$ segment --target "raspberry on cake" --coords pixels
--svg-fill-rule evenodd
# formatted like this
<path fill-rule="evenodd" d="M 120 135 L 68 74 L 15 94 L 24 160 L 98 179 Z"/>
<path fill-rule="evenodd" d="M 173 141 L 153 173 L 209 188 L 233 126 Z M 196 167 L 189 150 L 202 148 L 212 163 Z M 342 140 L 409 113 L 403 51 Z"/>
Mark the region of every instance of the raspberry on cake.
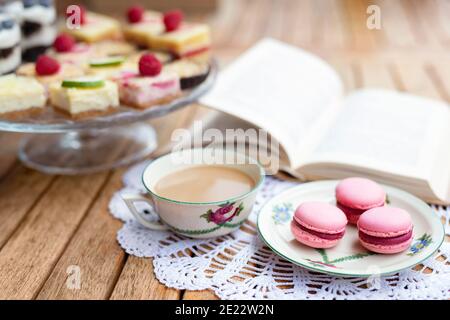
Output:
<path fill-rule="evenodd" d="M 68 34 L 63 33 L 57 36 L 55 40 L 52 48 L 47 51 L 48 55 L 53 57 L 62 63 L 68 63 L 77 65 L 82 66 L 93 56 L 94 52 L 92 46 L 84 43 L 77 43 L 74 37 Z"/>
<path fill-rule="evenodd" d="M 78 28 L 66 28 L 65 32 L 70 34 L 76 38 L 77 40 L 82 41 L 89 43 L 93 43 L 105 40 L 117 39 L 120 35 L 120 25 L 118 21 L 114 19 L 107 16 L 91 12 L 88 12 L 83 9 L 81 11 L 82 17 L 81 22 L 81 26 Z"/>
<path fill-rule="evenodd" d="M 171 53 L 178 58 L 190 58 L 200 62 L 209 60 L 209 55 L 211 43 L 209 26 L 205 24 L 189 23 L 181 23 L 181 25 L 176 29 L 172 31 L 168 31 L 155 35 L 149 36 L 149 45 L 152 49 L 165 51 Z"/>
<path fill-rule="evenodd" d="M 179 78 L 177 74 L 173 72 L 161 72 L 162 66 L 158 59 L 154 56 L 150 54 L 143 55 L 139 63 L 139 70 L 140 74 L 128 74 L 114 80 L 119 84 L 119 93 L 121 101 L 126 105 L 137 108 L 144 109 L 156 105 L 167 102 L 177 97 L 181 92 Z"/>
<path fill-rule="evenodd" d="M 172 61 L 173 60 L 173 56 L 171 54 L 164 52 L 149 50 L 145 50 L 130 55 L 128 58 L 128 61 L 134 63 L 138 64 L 141 57 L 145 54 L 151 54 L 155 56 L 162 64 L 166 64 Z"/>
<path fill-rule="evenodd" d="M 53 43 L 57 33 L 56 22 L 56 11 L 52 0 L 43 0 L 39 1 L 31 0 L 23 0 L 23 10 L 21 14 L 22 28 L 22 56 L 25 61 L 35 61 L 38 56 L 46 51 Z"/>
<path fill-rule="evenodd" d="M 41 83 L 47 88 L 51 83 L 61 81 L 66 78 L 77 77 L 84 75 L 83 69 L 73 64 L 69 63 L 61 63 L 51 57 L 45 55 L 41 55 L 35 63 L 28 63 L 23 65 L 17 70 L 17 74 L 25 76 L 33 77 Z"/>
<path fill-rule="evenodd" d="M 46 103 L 45 89 L 38 81 L 32 78 L 13 75 L 0 76 L 0 116 L 5 117 L 11 117 L 42 111 Z"/>
<path fill-rule="evenodd" d="M 118 90 L 117 86 L 114 82 L 94 77 L 86 77 L 82 78 L 76 78 L 64 80 L 61 82 L 50 84 L 50 102 L 53 107 L 69 115 L 74 118 L 83 118 L 113 112 L 118 108 L 119 104 Z"/>
<path fill-rule="evenodd" d="M 163 21 L 163 16 L 161 13 L 153 11 L 145 11 L 140 7 L 132 7 L 129 9 L 127 14 L 128 20 L 123 26 L 123 32 L 125 39 L 136 44 L 140 46 L 147 47 L 149 42 L 149 38 L 153 35 L 157 35 L 164 32 L 165 28 Z"/>
<path fill-rule="evenodd" d="M 20 40 L 21 38 L 20 29 L 17 23 L 12 16 L 5 14 L 0 14 L 0 75 L 10 73 L 14 71 L 20 65 L 21 61 L 21 57 Z"/>

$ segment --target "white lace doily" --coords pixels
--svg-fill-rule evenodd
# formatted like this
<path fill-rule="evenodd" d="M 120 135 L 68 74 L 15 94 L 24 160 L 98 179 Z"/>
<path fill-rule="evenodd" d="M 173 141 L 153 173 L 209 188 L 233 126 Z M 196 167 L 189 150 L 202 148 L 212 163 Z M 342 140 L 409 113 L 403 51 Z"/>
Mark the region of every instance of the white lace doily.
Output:
<path fill-rule="evenodd" d="M 275 195 L 297 184 L 268 177 L 259 194 L 255 207 L 248 220 L 241 229 L 229 235 L 213 239 L 194 240 L 166 231 L 152 231 L 140 226 L 131 215 L 120 196 L 120 192 L 145 192 L 140 177 L 147 162 L 132 167 L 124 176 L 124 188 L 113 196 L 109 207 L 113 216 L 124 221 L 124 225 L 117 234 L 118 241 L 126 253 L 140 257 L 153 257 L 154 271 L 157 279 L 166 286 L 178 289 L 196 290 L 211 289 L 222 299 L 439 299 L 450 298 L 450 243 L 445 241 L 437 254 L 414 269 L 402 271 L 398 274 L 380 278 L 368 285 L 366 278 L 341 278 L 310 271 L 287 262 L 270 251 L 257 236 L 255 228 L 256 215 L 262 204 Z M 441 217 L 445 225 L 446 234 L 450 235 L 450 207 L 433 206 L 434 212 Z M 139 210 L 147 210 L 143 203 Z"/>

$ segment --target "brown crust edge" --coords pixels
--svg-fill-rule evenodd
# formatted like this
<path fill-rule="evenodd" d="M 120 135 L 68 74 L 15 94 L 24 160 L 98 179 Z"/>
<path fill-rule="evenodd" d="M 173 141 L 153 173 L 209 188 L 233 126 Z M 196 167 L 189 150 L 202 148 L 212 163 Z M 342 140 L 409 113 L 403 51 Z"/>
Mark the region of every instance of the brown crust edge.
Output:
<path fill-rule="evenodd" d="M 161 104 L 165 104 L 170 102 L 179 97 L 183 95 L 182 94 L 180 91 L 180 93 L 167 96 L 163 98 L 156 100 L 153 101 L 149 104 L 145 105 L 141 105 L 133 103 L 131 103 L 128 101 L 122 100 L 123 104 L 130 107 L 137 109 L 144 110 L 142 109 L 147 109 L 151 107 L 156 106 Z"/>
<path fill-rule="evenodd" d="M 4 113 L 0 113 L 0 119 L 11 120 L 15 120 L 31 116 L 36 116 L 40 114 L 44 111 L 45 107 L 31 107 L 33 108 L 25 109 L 26 110 L 13 111 Z"/>
<path fill-rule="evenodd" d="M 100 116 L 111 114 L 116 112 L 120 109 L 117 107 L 113 107 L 111 106 L 106 109 L 102 110 L 95 110 L 85 111 L 80 113 L 72 114 L 68 111 L 64 109 L 61 109 L 53 105 L 53 109 L 60 114 L 73 119 L 76 120 L 81 120 L 90 118 Z"/>

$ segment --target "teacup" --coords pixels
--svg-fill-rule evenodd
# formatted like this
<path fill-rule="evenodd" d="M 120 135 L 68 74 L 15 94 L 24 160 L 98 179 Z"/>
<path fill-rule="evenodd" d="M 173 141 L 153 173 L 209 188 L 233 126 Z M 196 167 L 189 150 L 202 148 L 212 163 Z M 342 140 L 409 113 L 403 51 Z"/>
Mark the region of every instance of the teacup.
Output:
<path fill-rule="evenodd" d="M 142 182 L 147 190 L 147 194 L 126 194 L 122 196 L 130 211 L 141 225 L 153 230 L 165 230 L 169 229 L 179 234 L 194 238 L 205 238 L 221 236 L 229 233 L 239 228 L 248 217 L 253 207 L 258 190 L 264 180 L 264 169 L 254 160 L 233 150 L 217 149 L 191 149 L 171 153 L 155 160 L 146 167 L 142 175 Z M 246 174 L 254 180 L 254 186 L 250 191 L 231 198 L 212 202 L 189 202 L 170 199 L 157 194 L 155 187 L 158 182 L 172 173 L 195 166 L 212 164 L 236 169 Z M 150 205 L 152 213 L 156 214 L 159 218 L 158 222 L 149 221 L 146 216 L 135 207 L 135 202 L 146 202 Z"/>

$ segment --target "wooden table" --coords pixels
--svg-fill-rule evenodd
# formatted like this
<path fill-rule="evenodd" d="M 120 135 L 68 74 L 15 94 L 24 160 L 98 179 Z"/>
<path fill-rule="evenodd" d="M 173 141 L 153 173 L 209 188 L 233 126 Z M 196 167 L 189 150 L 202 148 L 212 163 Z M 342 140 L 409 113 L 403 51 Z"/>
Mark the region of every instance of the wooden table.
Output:
<path fill-rule="evenodd" d="M 156 280 L 152 271 L 152 259 L 143 259 L 125 254 L 116 242 L 116 232 L 123 224 L 110 216 L 107 206 L 112 194 L 121 187 L 121 179 L 124 169 L 84 176 L 49 176 L 26 168 L 17 161 L 15 151 L 20 134 L 0 134 L 0 299 L 214 299 L 215 295 L 208 291 L 193 292 L 166 288 Z M 403 1 L 321 0 L 253 0 L 247 1 L 223 0 L 218 12 L 192 17 L 198 20 L 207 21 L 213 26 L 216 56 L 225 64 L 262 37 L 271 36 L 307 49 L 323 57 L 339 71 L 348 90 L 368 86 L 385 87 L 450 101 L 450 66 L 448 52 L 450 45 L 450 3 L 446 1 L 407 0 Z M 158 128 L 160 144 L 164 145 L 174 128 L 185 126 L 208 111 L 205 107 L 193 106 L 152 122 Z M 381 7 L 382 30 L 369 30 L 366 26 L 366 9 L 370 3 Z M 81 286 L 79 290 L 67 289 L 68 268 L 75 265 L 81 267 Z"/>

